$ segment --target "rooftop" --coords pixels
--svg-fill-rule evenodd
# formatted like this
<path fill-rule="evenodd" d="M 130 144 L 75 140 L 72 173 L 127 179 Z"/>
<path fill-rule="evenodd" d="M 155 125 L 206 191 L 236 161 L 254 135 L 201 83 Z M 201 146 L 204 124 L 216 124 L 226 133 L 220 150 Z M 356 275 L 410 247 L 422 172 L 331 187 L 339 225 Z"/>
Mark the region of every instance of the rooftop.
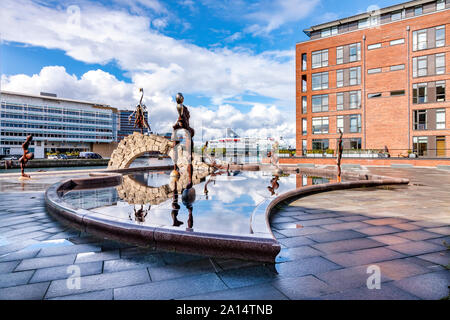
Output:
<path fill-rule="evenodd" d="M 336 27 L 346 23 L 354 22 L 374 16 L 379 16 L 388 13 L 394 12 L 399 10 L 406 9 L 420 5 L 437 1 L 427 0 L 414 0 L 395 5 L 368 12 L 361 13 L 356 15 L 317 25 L 316 25 L 304 30 L 304 31 L 309 37 L 312 32 L 328 28 Z"/>

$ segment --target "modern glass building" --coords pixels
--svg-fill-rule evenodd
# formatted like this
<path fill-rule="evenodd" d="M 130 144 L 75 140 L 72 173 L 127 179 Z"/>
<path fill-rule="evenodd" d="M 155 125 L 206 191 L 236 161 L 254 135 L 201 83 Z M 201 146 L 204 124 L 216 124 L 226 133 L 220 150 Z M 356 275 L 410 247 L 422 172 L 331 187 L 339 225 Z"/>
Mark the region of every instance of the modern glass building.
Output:
<path fill-rule="evenodd" d="M 35 158 L 45 158 L 47 153 L 56 152 L 93 151 L 96 146 L 108 144 L 117 141 L 117 125 L 118 121 L 117 110 L 107 105 L 89 102 L 58 98 L 53 94 L 32 95 L 12 92 L 1 91 L 0 99 L 1 103 L 0 112 L 0 155 L 17 155 L 22 154 L 21 146 L 27 135 L 33 135 L 34 139 L 30 150 L 35 153 Z"/>

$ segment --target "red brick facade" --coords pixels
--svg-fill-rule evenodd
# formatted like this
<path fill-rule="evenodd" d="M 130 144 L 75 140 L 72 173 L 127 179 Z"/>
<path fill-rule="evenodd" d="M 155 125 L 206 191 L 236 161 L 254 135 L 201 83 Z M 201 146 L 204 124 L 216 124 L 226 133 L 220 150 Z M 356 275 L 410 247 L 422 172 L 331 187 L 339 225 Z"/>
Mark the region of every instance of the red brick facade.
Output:
<path fill-rule="evenodd" d="M 383 149 L 387 146 L 392 156 L 404 155 L 414 148 L 414 137 L 428 137 L 426 157 L 450 157 L 450 7 L 448 3 L 445 10 L 426 14 L 380 25 L 370 28 L 356 30 L 323 38 L 316 39 L 296 44 L 296 77 L 297 81 L 296 92 L 297 109 L 296 114 L 296 123 L 297 155 L 303 155 L 303 140 L 307 140 L 307 150 L 313 150 L 313 139 L 329 139 L 329 149 L 336 150 L 338 136 L 337 117 L 348 115 L 361 115 L 361 133 L 344 132 L 344 138 L 361 138 L 361 149 Z M 417 51 L 413 50 L 413 35 L 414 31 L 445 25 L 445 44 L 441 47 Z M 442 80 L 446 82 L 445 93 L 445 101 L 413 104 L 413 84 L 433 82 Z M 413 77 L 413 58 L 434 55 L 434 54 L 445 53 L 445 70 L 443 74 L 417 77 Z M 349 110 L 337 110 L 338 93 L 361 90 L 361 107 Z M 349 62 L 345 60 L 348 50 L 344 48 L 344 64 L 337 64 L 337 47 L 360 43 L 360 61 Z M 342 73 L 344 78 L 342 87 L 337 87 L 337 70 L 346 69 L 361 66 L 360 84 L 350 85 L 346 71 Z M 433 124 L 425 130 L 414 130 L 414 110 L 430 110 L 434 110 L 427 113 L 429 118 L 434 117 Z M 312 118 L 328 117 L 329 125 L 327 134 L 312 134 Z M 312 68 L 312 52 L 328 49 L 328 62 L 326 67 Z M 317 95 L 328 95 L 328 111 L 312 113 L 312 98 Z M 328 89 L 312 90 L 312 75 L 328 71 Z M 436 110 L 445 110 L 445 128 L 436 129 Z M 302 134 L 302 120 L 307 118 L 307 136 Z M 302 93 L 302 80 L 306 75 L 307 91 Z M 302 111 L 304 96 L 307 100 L 307 111 L 305 115 Z M 306 71 L 303 67 L 302 57 L 306 54 Z M 368 49 L 372 44 L 381 44 L 380 48 Z M 367 95 L 380 93 L 382 97 L 372 98 Z M 390 41 L 405 39 L 403 43 L 397 44 Z M 396 70 L 397 66 L 403 65 L 405 69 Z M 433 56 L 429 61 L 435 61 Z M 432 67 L 428 62 L 428 68 Z"/>

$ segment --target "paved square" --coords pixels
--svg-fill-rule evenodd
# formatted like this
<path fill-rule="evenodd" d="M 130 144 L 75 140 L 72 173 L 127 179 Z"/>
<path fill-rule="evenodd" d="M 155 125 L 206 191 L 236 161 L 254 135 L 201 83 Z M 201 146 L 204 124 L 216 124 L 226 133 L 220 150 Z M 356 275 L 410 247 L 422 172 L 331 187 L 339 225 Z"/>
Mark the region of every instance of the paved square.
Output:
<path fill-rule="evenodd" d="M 62 225 L 46 213 L 42 190 L 59 179 L 35 178 L 43 180 L 24 187 L 17 182 L 0 178 L 0 280 L 0 299 L 97 299 L 101 300 L 122 299 L 221 299 L 269 300 L 298 299 L 440 299 L 448 295 L 449 275 L 450 254 L 443 241 L 450 243 L 450 171 L 420 168 L 410 169 L 368 168 L 372 173 L 411 179 L 411 186 L 370 188 L 313 195 L 296 201 L 276 212 L 271 219 L 275 234 L 283 248 L 274 266 L 248 261 L 213 258 L 155 251 L 97 238 Z M 379 266 L 381 274 L 381 290 L 371 290 L 367 288 L 369 266 Z M 80 288 L 72 288 L 67 284 L 74 266 L 80 267 Z M 293 224 L 304 228 L 291 229 Z"/>

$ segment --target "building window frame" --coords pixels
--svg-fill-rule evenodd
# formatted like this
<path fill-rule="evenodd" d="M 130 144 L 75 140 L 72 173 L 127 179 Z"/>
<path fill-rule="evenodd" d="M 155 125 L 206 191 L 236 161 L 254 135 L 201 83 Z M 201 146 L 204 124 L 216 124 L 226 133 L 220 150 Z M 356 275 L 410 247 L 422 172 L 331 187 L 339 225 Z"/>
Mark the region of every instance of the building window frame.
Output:
<path fill-rule="evenodd" d="M 329 108 L 329 95 L 327 94 L 325 95 L 318 95 L 312 96 L 312 113 L 328 112 Z M 320 102 L 318 105 L 318 100 L 320 100 Z"/>
<path fill-rule="evenodd" d="M 437 109 L 436 112 L 436 129 L 438 130 L 442 130 L 446 129 L 446 109 Z"/>
<path fill-rule="evenodd" d="M 329 72 L 321 72 L 323 73 L 318 73 L 312 74 L 312 89 L 313 91 L 317 91 L 321 90 L 328 89 L 329 85 Z M 320 83 L 317 81 L 320 80 Z"/>
<path fill-rule="evenodd" d="M 329 63 L 329 50 L 327 49 L 323 50 L 317 51 L 312 52 L 312 69 L 322 68 L 323 67 L 327 67 Z"/>
<path fill-rule="evenodd" d="M 329 117 L 315 117 L 317 118 L 312 118 L 312 132 L 314 135 L 327 134 L 329 133 Z"/>

